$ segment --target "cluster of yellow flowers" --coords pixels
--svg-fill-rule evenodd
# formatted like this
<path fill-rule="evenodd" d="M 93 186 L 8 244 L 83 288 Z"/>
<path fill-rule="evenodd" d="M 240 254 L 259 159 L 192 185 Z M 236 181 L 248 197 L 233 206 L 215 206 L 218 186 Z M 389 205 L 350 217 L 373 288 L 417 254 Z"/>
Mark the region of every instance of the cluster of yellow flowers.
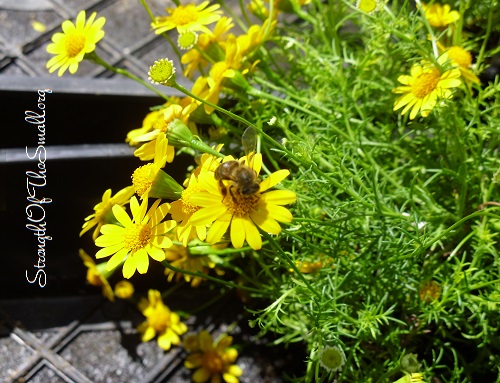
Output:
<path fill-rule="evenodd" d="M 449 4 L 442 5 L 435 3 L 430 5 L 422 4 L 422 9 L 429 25 L 439 31 L 443 42 L 439 41 L 435 42 L 440 55 L 433 61 L 425 60 L 413 65 L 409 75 L 402 75 L 397 79 L 403 86 L 396 87 L 393 92 L 397 94 L 403 94 L 394 102 L 394 111 L 403 108 L 401 114 L 403 115 L 410 111 L 409 119 L 413 120 L 419 113 L 423 117 L 427 117 L 440 99 L 450 99 L 453 95 L 452 89 L 459 87 L 462 83 L 461 78 L 469 84 L 480 82 L 477 76 L 471 71 L 472 61 L 472 54 L 461 46 L 449 45 L 448 41 L 454 41 L 453 37 L 454 25 L 460 18 L 460 14 L 456 11 L 451 11 Z M 434 36 L 430 38 L 434 40 Z"/>
<path fill-rule="evenodd" d="M 183 277 L 195 287 L 203 278 L 191 275 L 197 272 L 205 273 L 216 266 L 208 257 L 211 244 L 215 251 L 227 245 L 226 232 L 234 248 L 241 248 L 246 243 L 255 250 L 262 248 L 262 238 L 259 229 L 269 234 L 278 234 L 281 230 L 280 222 L 291 222 L 292 214 L 283 206 L 295 201 L 295 193 L 284 190 L 270 190 L 290 174 L 288 170 L 279 170 L 261 180 L 262 155 L 253 151 L 241 159 L 220 154 L 222 147 L 210 148 L 197 138 L 199 123 L 212 124 L 212 131 L 223 131 L 213 121 L 214 107 L 202 101 L 217 105 L 224 89 L 233 89 L 246 80 L 242 78 L 258 64 L 257 48 L 270 37 L 275 22 L 268 18 L 260 25 L 251 25 L 246 33 L 236 36 L 230 32 L 234 25 L 232 19 L 221 15 L 218 5 L 208 6 L 208 1 L 197 6 L 190 4 L 167 9 L 168 15 L 155 17 L 151 25 L 156 34 L 160 34 L 173 29 L 178 30 L 180 49 L 187 49 L 181 60 L 185 67 L 185 75 L 196 79 L 192 88 L 192 97 L 171 97 L 168 102 L 147 115 L 141 127 L 128 133 L 126 141 L 137 148 L 133 153 L 147 164 L 136 169 L 132 175 L 132 184 L 112 196 L 111 189 L 105 192 L 101 202 L 95 206 L 94 213 L 86 218 L 80 236 L 94 227 L 93 236 L 96 245 L 101 248 L 94 256 L 99 259 L 111 256 L 101 275 L 108 275 L 123 264 L 123 276 L 128 279 L 138 272 L 144 275 L 149 267 L 149 257 L 159 262 L 167 261 L 180 270 L 186 269 L 192 273 Z M 63 33 L 56 33 L 47 51 L 58 55 L 46 63 L 51 72 L 59 68 L 59 76 L 67 69 L 73 74 L 86 54 L 94 51 L 96 43 L 104 36 L 103 26 L 106 20 L 93 13 L 87 21 L 84 10 L 78 14 L 75 26 L 69 21 L 63 22 Z M 167 164 L 174 161 L 175 147 L 190 146 L 194 141 L 202 151 L 210 152 L 202 155 L 199 164 L 186 179 L 183 186 L 179 185 L 164 170 Z M 175 71 L 170 60 L 160 59 L 152 66 L 149 75 L 152 82 L 167 84 L 172 77 L 175 82 Z M 205 256 L 192 256 L 187 245 L 194 241 L 205 242 Z M 177 272 L 167 268 L 166 274 L 171 281 Z M 216 22 L 213 31 L 207 27 Z M 125 209 L 128 203 L 131 215 Z M 106 297 L 112 296 L 107 288 Z M 182 45 L 189 40 L 190 46 Z M 172 219 L 165 220 L 168 214 Z"/>
<path fill-rule="evenodd" d="M 182 345 L 189 354 L 186 358 L 184 365 L 189 369 L 195 369 L 192 377 L 194 382 L 201 383 L 209 381 L 218 382 L 238 383 L 238 377 L 242 375 L 242 369 L 234 363 L 238 356 L 237 350 L 231 346 L 232 337 L 223 334 L 215 343 L 209 332 L 204 330 L 197 334 L 190 333 L 186 335 L 187 327 L 180 319 L 179 315 L 171 310 L 164 304 L 160 292 L 156 290 L 149 290 L 147 299 L 143 297 L 138 305 L 146 320 L 138 326 L 138 330 L 142 335 L 142 339 L 145 343 L 157 336 L 158 346 L 164 350 L 169 350 L 172 345 L 180 345 L 183 334 Z"/>

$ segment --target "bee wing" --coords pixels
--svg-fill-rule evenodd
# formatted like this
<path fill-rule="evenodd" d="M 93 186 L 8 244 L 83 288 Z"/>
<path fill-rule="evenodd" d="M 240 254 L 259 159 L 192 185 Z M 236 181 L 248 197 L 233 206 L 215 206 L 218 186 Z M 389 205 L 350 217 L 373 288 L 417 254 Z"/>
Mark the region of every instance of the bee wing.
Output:
<path fill-rule="evenodd" d="M 249 126 L 242 135 L 242 144 L 245 151 L 245 154 L 247 158 L 247 165 L 252 167 L 253 159 L 257 145 L 257 133 L 255 128 Z"/>

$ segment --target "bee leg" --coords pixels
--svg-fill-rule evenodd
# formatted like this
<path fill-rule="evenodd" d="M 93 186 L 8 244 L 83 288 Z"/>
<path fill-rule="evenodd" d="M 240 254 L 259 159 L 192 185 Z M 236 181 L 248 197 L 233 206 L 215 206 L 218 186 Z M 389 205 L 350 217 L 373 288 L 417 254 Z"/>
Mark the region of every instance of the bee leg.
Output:
<path fill-rule="evenodd" d="M 222 180 L 219 180 L 218 182 L 221 193 L 223 197 L 222 202 L 226 198 L 228 190 L 227 189 Z"/>
<path fill-rule="evenodd" d="M 234 203 L 237 203 L 238 202 L 234 195 L 233 189 L 234 189 L 233 185 L 230 185 L 229 188 L 229 194 L 230 194 L 232 199 Z"/>

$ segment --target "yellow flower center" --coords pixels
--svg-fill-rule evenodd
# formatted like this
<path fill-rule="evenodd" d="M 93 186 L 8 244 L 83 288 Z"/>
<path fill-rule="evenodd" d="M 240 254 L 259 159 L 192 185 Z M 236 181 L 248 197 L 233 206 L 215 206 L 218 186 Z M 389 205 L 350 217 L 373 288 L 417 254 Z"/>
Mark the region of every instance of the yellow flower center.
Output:
<path fill-rule="evenodd" d="M 162 304 L 157 304 L 154 311 L 148 318 L 149 325 L 155 329 L 159 333 L 163 332 L 170 324 L 170 310 L 166 306 Z"/>
<path fill-rule="evenodd" d="M 229 211 L 235 216 L 239 217 L 243 217 L 247 216 L 252 212 L 256 210 L 258 202 L 260 198 L 260 194 L 253 194 L 248 196 L 242 195 L 238 192 L 237 188 L 233 186 L 226 187 L 227 193 L 222 202 L 227 206 Z"/>
<path fill-rule="evenodd" d="M 431 70 L 433 71 L 423 73 L 416 78 L 413 84 L 412 88 L 412 92 L 415 97 L 422 99 L 436 89 L 440 79 L 440 74 L 438 70 Z"/>
<path fill-rule="evenodd" d="M 198 17 L 196 7 L 192 4 L 185 6 L 181 6 L 175 9 L 170 18 L 172 23 L 176 24 L 181 26 L 189 24 L 191 22 L 196 21 Z"/>
<path fill-rule="evenodd" d="M 127 228 L 124 235 L 124 239 L 125 247 L 130 251 L 137 251 L 145 247 L 151 241 L 152 235 L 152 231 L 150 226 L 148 225 L 133 224 Z"/>
<path fill-rule="evenodd" d="M 72 58 L 78 55 L 83 49 L 85 47 L 86 39 L 85 35 L 79 34 L 72 34 L 74 35 L 67 36 L 65 47 L 66 53 L 69 58 Z"/>
<path fill-rule="evenodd" d="M 154 121 L 153 126 L 153 130 L 159 130 L 164 133 L 166 133 L 168 129 L 168 127 L 169 121 L 166 121 L 164 116 L 163 113 Z"/>
<path fill-rule="evenodd" d="M 457 46 L 452 46 L 447 52 L 449 57 L 461 67 L 464 68 L 468 68 L 471 66 L 472 62 L 472 57 L 471 53 L 461 47 Z"/>
<path fill-rule="evenodd" d="M 191 203 L 190 200 L 190 196 L 194 193 L 195 193 L 199 192 L 203 190 L 198 184 L 188 186 L 182 193 L 182 211 L 187 215 L 191 215 L 195 213 L 196 211 L 200 209 L 200 207 Z"/>
<path fill-rule="evenodd" d="M 136 169 L 132 175 L 132 182 L 138 195 L 141 196 L 151 187 L 153 181 L 149 181 L 149 175 L 154 164 L 150 163 Z"/>
<path fill-rule="evenodd" d="M 219 373 L 223 371 L 224 366 L 224 362 L 221 357 L 216 351 L 212 350 L 204 353 L 202 361 L 202 365 L 206 368 L 212 373 Z"/>

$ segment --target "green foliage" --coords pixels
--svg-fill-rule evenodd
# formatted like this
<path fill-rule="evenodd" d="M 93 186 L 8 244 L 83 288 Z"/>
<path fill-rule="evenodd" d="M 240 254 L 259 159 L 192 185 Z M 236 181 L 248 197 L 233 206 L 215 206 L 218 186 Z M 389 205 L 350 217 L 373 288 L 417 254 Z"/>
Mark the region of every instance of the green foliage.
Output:
<path fill-rule="evenodd" d="M 270 166 L 290 167 L 294 178 L 282 184 L 299 195 L 293 209 L 294 221 L 277 240 L 269 238 L 268 246 L 252 258 L 263 271 L 253 283 L 271 303 L 264 309 L 255 310 L 253 324 L 280 335 L 276 343 L 306 342 L 309 353 L 307 373 L 296 380 L 311 382 L 330 381 L 334 377 L 341 382 L 372 382 L 398 366 L 402 355 L 416 353 L 422 366 L 420 371 L 429 382 L 434 377 L 444 382 L 489 381 L 497 380 L 500 350 L 498 339 L 500 293 L 498 239 L 500 188 L 491 179 L 500 166 L 498 158 L 500 124 L 498 82 L 460 86 L 450 100 L 439 102 L 428 117 L 409 120 L 392 110 L 397 77 L 408 72 L 413 63 L 434 57 L 423 15 L 407 2 L 394 2 L 371 16 L 358 12 L 345 2 L 332 0 L 326 3 L 316 2 L 298 12 L 299 18 L 288 24 L 278 24 L 273 46 L 261 50 L 264 70 L 255 73 L 252 84 L 260 89 L 258 116 L 247 108 L 247 99 L 242 97 L 234 108 L 277 141 L 262 140 L 262 149 Z M 458 23 L 463 44 L 480 49 L 494 29 L 471 21 L 491 19 L 495 2 L 467 2 L 465 22 Z M 331 343 L 343 348 L 347 359 L 342 371 L 330 373 L 318 365 L 318 352 Z M 421 296 L 422 287 L 431 280 L 441 293 L 426 298 Z M 487 59 L 496 52 L 486 49 L 480 58 Z M 306 262 L 320 267 L 306 270 Z"/>

